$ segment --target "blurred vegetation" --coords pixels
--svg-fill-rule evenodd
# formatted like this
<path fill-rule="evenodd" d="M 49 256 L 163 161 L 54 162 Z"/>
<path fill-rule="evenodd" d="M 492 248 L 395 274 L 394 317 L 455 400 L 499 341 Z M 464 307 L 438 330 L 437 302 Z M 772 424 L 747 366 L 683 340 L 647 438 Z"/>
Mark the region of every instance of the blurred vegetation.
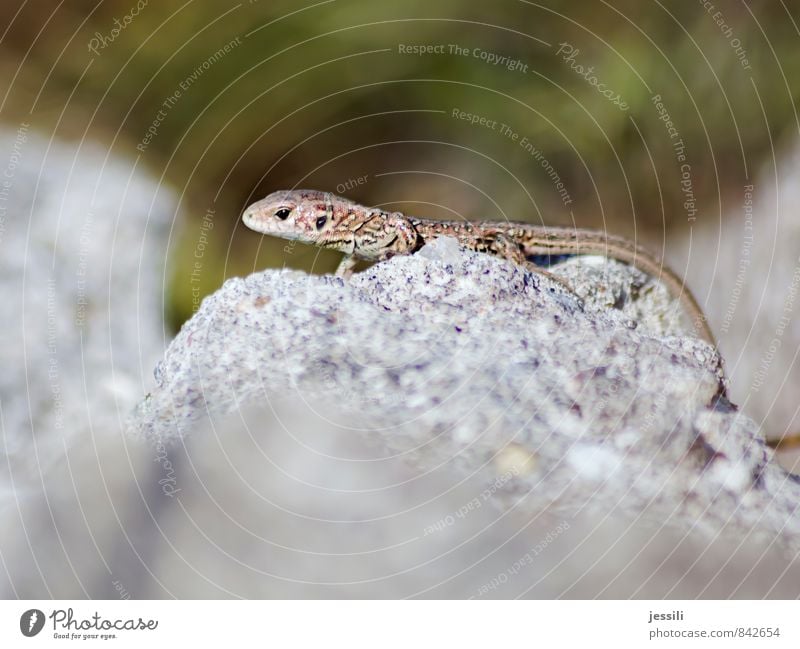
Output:
<path fill-rule="evenodd" d="M 657 250 L 668 229 L 681 236 L 690 226 L 675 148 L 651 98 L 660 95 L 685 146 L 699 221 L 718 222 L 724 208 L 740 205 L 742 188 L 783 139 L 799 129 L 795 103 L 800 87 L 799 11 L 780 2 L 718 1 L 710 12 L 699 2 L 505 0 L 495 3 L 407 0 L 389 3 L 340 0 L 306 3 L 254 1 L 234 4 L 150 0 L 111 41 L 112 30 L 137 8 L 136 0 L 6 2 L 0 57 L 5 121 L 28 115 L 33 126 L 63 137 L 100 139 L 117 153 L 135 159 L 178 190 L 187 219 L 177 231 L 170 258 L 170 317 L 177 327 L 193 310 L 190 275 L 199 240 L 207 236 L 200 284 L 203 295 L 217 288 L 226 277 L 282 264 L 322 272 L 333 269 L 337 256 L 257 236 L 237 223 L 245 205 L 275 189 L 302 186 L 333 190 L 366 175 L 366 181 L 342 192 L 351 198 L 431 217 L 497 218 L 600 227 L 643 239 Z M 567 205 L 539 161 L 498 128 L 500 123 L 529 140 L 559 175 L 572 201 Z M 631 107 L 623 112 L 571 67 L 586 66 Z M 473 56 L 474 48 L 519 60 L 526 70 L 510 70 Z M 398 53 L 398 45 L 444 45 L 445 53 L 418 55 Z M 493 129 L 451 116 L 455 108 L 498 122 Z M 571 64 L 558 51 L 560 42 L 579 50 Z M 143 151 L 137 150 L 155 119 L 158 128 Z M 202 227 L 206 211 L 214 209 L 213 230 Z M 87 46 L 101 36 L 108 41 L 94 53 Z M 449 53 L 449 45 L 467 48 L 467 56 Z M 182 93 L 167 109 L 163 103 L 178 90 Z M 750 70 L 736 56 L 745 51 Z M 228 43 L 230 52 L 214 55 Z"/>

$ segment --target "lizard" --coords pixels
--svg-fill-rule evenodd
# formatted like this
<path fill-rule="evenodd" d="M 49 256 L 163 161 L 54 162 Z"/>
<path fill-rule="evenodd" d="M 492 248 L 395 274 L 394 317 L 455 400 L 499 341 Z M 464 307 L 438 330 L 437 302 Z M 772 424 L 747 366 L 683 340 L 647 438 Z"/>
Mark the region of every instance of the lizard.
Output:
<path fill-rule="evenodd" d="M 600 255 L 624 262 L 656 278 L 664 284 L 671 295 L 681 303 L 702 338 L 715 348 L 715 340 L 702 309 L 680 278 L 657 258 L 640 246 L 622 237 L 595 230 L 542 226 L 526 223 L 491 221 L 436 221 L 363 206 L 328 192 L 296 189 L 274 192 L 246 208 L 241 219 L 247 227 L 260 233 L 343 252 L 344 256 L 335 274 L 347 278 L 359 261 L 378 262 L 395 256 L 412 254 L 434 238 L 446 236 L 455 238 L 463 248 L 500 257 L 566 284 L 532 262 L 534 258 L 568 255 Z"/>

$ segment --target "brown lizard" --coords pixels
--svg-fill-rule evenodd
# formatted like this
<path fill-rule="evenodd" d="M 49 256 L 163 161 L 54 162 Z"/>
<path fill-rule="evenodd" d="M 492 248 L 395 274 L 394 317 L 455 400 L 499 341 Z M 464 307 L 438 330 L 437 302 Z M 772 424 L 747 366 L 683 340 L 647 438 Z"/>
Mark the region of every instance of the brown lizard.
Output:
<path fill-rule="evenodd" d="M 385 260 L 397 255 L 412 254 L 433 238 L 444 236 L 453 237 L 465 248 L 498 256 L 552 277 L 548 272 L 530 263 L 531 258 L 566 255 L 601 255 L 627 263 L 663 282 L 672 296 L 681 302 L 702 338 L 715 347 L 715 341 L 703 311 L 679 277 L 643 248 L 623 238 L 598 231 L 560 227 L 546 227 L 523 223 L 480 221 L 476 222 L 434 221 L 363 206 L 330 193 L 313 190 L 276 191 L 248 207 L 243 214 L 243 221 L 249 228 L 265 234 L 336 250 L 345 255 L 335 273 L 347 277 L 359 260 L 374 262 Z"/>

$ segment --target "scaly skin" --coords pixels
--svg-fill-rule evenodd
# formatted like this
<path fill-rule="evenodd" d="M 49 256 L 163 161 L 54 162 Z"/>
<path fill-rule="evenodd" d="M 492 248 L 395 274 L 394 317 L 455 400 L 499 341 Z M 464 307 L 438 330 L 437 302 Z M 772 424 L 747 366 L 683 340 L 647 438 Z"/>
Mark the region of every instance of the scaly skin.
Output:
<path fill-rule="evenodd" d="M 548 275 L 545 271 L 529 263 L 530 257 L 550 255 L 601 255 L 627 263 L 663 282 L 673 297 L 681 301 L 699 334 L 714 347 L 715 341 L 702 310 L 680 278 L 644 249 L 623 238 L 596 231 L 557 227 L 545 227 L 522 223 L 481 221 L 477 222 L 432 221 L 367 207 L 329 193 L 312 190 L 277 191 L 247 208 L 242 218 L 246 226 L 261 233 L 340 251 L 345 255 L 336 272 L 343 277 L 349 275 L 358 260 L 377 262 L 399 255 L 414 253 L 428 241 L 439 236 L 455 237 L 464 248 L 498 256 Z"/>

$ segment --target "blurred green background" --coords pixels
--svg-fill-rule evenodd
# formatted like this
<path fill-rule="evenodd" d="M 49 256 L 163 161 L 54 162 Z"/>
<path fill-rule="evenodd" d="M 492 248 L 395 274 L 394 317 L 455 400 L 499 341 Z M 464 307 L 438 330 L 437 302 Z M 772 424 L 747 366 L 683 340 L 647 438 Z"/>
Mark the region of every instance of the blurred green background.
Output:
<path fill-rule="evenodd" d="M 33 127 L 64 138 L 99 140 L 116 154 L 133 159 L 179 192 L 184 221 L 176 224 L 168 266 L 167 313 L 177 328 L 195 309 L 190 280 L 197 245 L 204 246 L 200 294 L 213 292 L 225 278 L 276 265 L 331 272 L 338 256 L 258 236 L 237 223 L 243 207 L 272 190 L 300 186 L 336 191 L 353 199 L 429 217 L 510 219 L 605 228 L 643 241 L 658 252 L 667 234 L 681 237 L 700 222 L 722 227 L 721 214 L 741 204 L 742 189 L 799 127 L 794 104 L 800 90 L 800 8 L 780 2 L 504 1 L 492 3 L 408 0 L 386 3 L 341 0 L 301 3 L 256 1 L 239 3 L 115 0 L 100 2 L 5 2 L 0 57 L 4 121 L 28 119 Z M 654 102 L 659 94 L 678 135 L 672 137 Z M 455 109 L 486 118 L 483 126 L 452 116 Z M 626 111 L 598 91 L 599 82 L 625 102 Z M 510 69 L 480 57 L 484 53 L 518 62 Z M 440 46 L 423 54 L 401 53 L 400 46 Z M 688 163 L 693 204 L 686 205 L 685 167 Z M 519 143 L 524 137 L 536 148 L 536 156 Z M 675 142 L 682 141 L 684 160 L 678 160 Z"/>

